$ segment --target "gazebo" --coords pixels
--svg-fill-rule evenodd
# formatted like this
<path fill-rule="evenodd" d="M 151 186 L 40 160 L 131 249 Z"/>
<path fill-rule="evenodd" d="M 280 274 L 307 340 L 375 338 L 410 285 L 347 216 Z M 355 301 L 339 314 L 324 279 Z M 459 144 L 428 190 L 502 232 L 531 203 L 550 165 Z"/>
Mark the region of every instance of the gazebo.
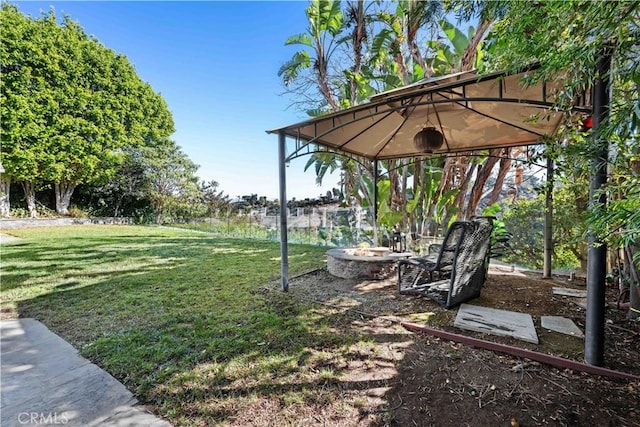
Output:
<path fill-rule="evenodd" d="M 562 89 L 562 81 L 547 81 L 525 86 L 522 82 L 536 70 L 535 64 L 516 73 L 498 72 L 482 75 L 469 71 L 423 80 L 413 84 L 373 96 L 369 102 L 338 112 L 268 131 L 272 134 L 278 134 L 279 148 L 281 251 L 281 279 L 283 291 L 288 291 L 288 257 L 286 175 L 286 163 L 302 155 L 318 151 L 326 151 L 344 154 L 372 162 L 374 171 L 378 171 L 377 162 L 381 160 L 433 156 L 489 149 L 540 144 L 545 137 L 553 137 L 565 118 L 565 113 L 555 109 L 556 94 Z M 606 267 L 606 248 L 600 246 L 589 249 L 589 265 L 587 279 L 587 313 L 585 351 L 587 363 L 601 365 L 604 351 L 604 298 Z M 600 63 L 601 77 L 595 81 L 593 93 L 583 93 L 575 98 L 573 113 L 593 114 L 594 130 L 602 120 L 607 99 L 609 62 L 606 58 Z M 604 162 L 606 151 L 596 156 L 592 182 L 592 191 L 606 181 Z M 292 147 L 287 146 L 287 138 L 293 141 Z M 374 194 L 374 207 L 378 203 Z"/>

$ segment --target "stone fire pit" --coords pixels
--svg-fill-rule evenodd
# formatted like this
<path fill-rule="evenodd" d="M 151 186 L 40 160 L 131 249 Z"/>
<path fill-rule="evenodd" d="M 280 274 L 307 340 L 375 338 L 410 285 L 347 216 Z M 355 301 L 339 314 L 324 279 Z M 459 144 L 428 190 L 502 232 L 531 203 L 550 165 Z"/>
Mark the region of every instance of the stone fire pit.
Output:
<path fill-rule="evenodd" d="M 398 253 L 392 252 L 389 248 L 381 247 L 374 247 L 372 248 L 337 248 L 327 251 L 327 266 L 329 273 L 337 277 L 348 279 L 383 279 L 388 277 L 395 271 L 397 260 L 410 257 L 412 254 L 408 252 Z"/>

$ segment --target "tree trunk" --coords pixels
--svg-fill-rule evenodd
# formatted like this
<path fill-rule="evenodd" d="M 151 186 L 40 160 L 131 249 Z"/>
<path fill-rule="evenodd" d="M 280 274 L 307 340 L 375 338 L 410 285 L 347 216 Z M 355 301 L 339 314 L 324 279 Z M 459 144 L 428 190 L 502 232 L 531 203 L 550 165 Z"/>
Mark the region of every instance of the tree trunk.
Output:
<path fill-rule="evenodd" d="M 54 187 L 55 191 L 56 203 L 56 213 L 64 215 L 68 215 L 69 211 L 68 210 L 70 203 L 70 201 L 76 185 L 72 184 L 62 184 L 56 183 Z"/>
<path fill-rule="evenodd" d="M 362 200 L 362 199 L 358 201 L 360 205 L 364 205 L 363 201 L 366 201 L 366 205 L 373 207 L 373 198 L 374 200 L 373 194 L 369 189 L 369 188 L 366 184 L 365 180 L 363 178 L 364 174 L 364 170 L 358 175 L 360 182 L 360 188 L 362 189 L 362 193 L 364 197 L 364 200 Z M 372 191 L 375 191 L 375 188 L 373 188 Z"/>
<path fill-rule="evenodd" d="M 364 2 L 360 1 L 355 2 L 348 2 L 347 7 L 352 15 L 355 24 L 351 35 L 353 44 L 353 56 L 354 64 L 352 68 L 354 75 L 361 75 L 363 54 L 363 46 L 366 36 L 366 15 L 364 7 Z M 355 78 L 351 78 L 349 83 L 350 83 L 351 106 L 357 105 L 358 101 L 357 97 L 358 93 L 358 83 Z"/>
<path fill-rule="evenodd" d="M 340 111 L 340 106 L 338 102 L 334 97 L 329 85 L 327 65 L 326 62 L 326 58 L 318 58 L 318 83 L 319 89 L 325 99 L 329 104 L 333 112 L 334 111 Z"/>
<path fill-rule="evenodd" d="M 414 164 L 413 187 L 413 195 L 414 199 L 417 199 L 415 210 L 410 214 L 412 230 L 416 237 L 422 234 L 422 230 L 424 215 L 424 204 L 425 196 L 424 181 L 425 183 L 424 170 L 421 160 L 416 160 Z"/>
<path fill-rule="evenodd" d="M 10 190 L 11 178 L 4 176 L 0 179 L 0 217 L 8 217 L 10 214 Z"/>
<path fill-rule="evenodd" d="M 633 258 L 633 254 L 637 253 L 640 248 L 636 245 L 633 245 L 625 247 L 624 268 L 625 276 L 628 277 L 630 285 L 630 309 L 627 316 L 628 319 L 636 319 L 640 317 L 640 278 L 638 272 L 640 268 L 640 262 L 634 262 Z"/>
<path fill-rule="evenodd" d="M 350 170 L 350 165 L 346 162 L 342 162 L 341 170 L 342 172 L 341 180 L 343 196 L 344 199 L 347 200 L 354 194 L 356 186 L 356 178 L 357 172 Z"/>
<path fill-rule="evenodd" d="M 27 203 L 27 207 L 29 211 L 31 219 L 37 217 L 35 191 L 33 183 L 30 181 L 21 181 L 21 185 L 23 189 Z"/>
<path fill-rule="evenodd" d="M 388 175 L 390 183 L 390 193 L 389 206 L 392 211 L 399 211 L 401 203 L 400 196 L 400 176 L 398 172 L 397 166 L 397 162 L 394 160 L 389 160 L 387 164 L 388 170 Z"/>
<path fill-rule="evenodd" d="M 163 222 L 164 218 L 164 201 L 160 199 L 158 199 L 153 202 L 154 213 L 155 215 L 155 223 L 160 226 Z"/>
<path fill-rule="evenodd" d="M 461 63 L 462 64 L 461 71 L 465 71 L 473 69 L 475 65 L 475 58 L 476 60 L 478 46 L 482 40 L 485 34 L 491 26 L 493 19 L 489 20 L 482 20 L 480 21 L 473 37 L 465 49 Z"/>
<path fill-rule="evenodd" d="M 117 198 L 114 204 L 114 217 L 118 217 L 119 216 L 120 208 L 122 204 L 122 197 L 117 197 Z M 208 209 L 211 210 L 211 208 Z"/>
<path fill-rule="evenodd" d="M 476 214 L 477 207 L 480 201 L 483 191 L 485 185 L 499 159 L 499 156 L 502 149 L 492 149 L 490 152 L 490 156 L 486 158 L 482 165 L 479 167 L 478 172 L 470 194 L 470 196 L 464 211 L 464 217 L 469 218 Z"/>
<path fill-rule="evenodd" d="M 460 158 L 458 175 L 463 178 L 457 186 L 460 190 L 453 203 L 453 206 L 458 208 L 458 212 L 463 214 L 465 213 L 464 209 L 467 192 L 471 179 L 475 172 L 477 167 L 477 163 L 470 163 L 469 161 L 470 157 Z M 445 223 L 447 225 L 454 214 L 453 210 L 448 210 Z"/>
<path fill-rule="evenodd" d="M 497 202 L 501 193 L 503 186 L 505 178 L 511 166 L 512 161 L 509 157 L 512 150 L 508 148 L 504 150 L 504 157 L 500 160 L 500 164 L 497 178 L 492 191 L 490 194 L 488 204 L 491 205 Z"/>
<path fill-rule="evenodd" d="M 400 181 L 401 209 L 403 213 L 402 225 L 405 230 L 409 227 L 412 227 L 411 222 L 409 219 L 409 215 L 407 211 L 407 199 L 408 179 L 409 167 L 407 159 L 403 159 L 399 161 L 403 163 L 402 170 Z"/>
<path fill-rule="evenodd" d="M 587 253 L 588 247 L 585 245 L 579 248 L 578 253 L 574 252 L 574 254 L 580 263 L 580 272 L 586 274 L 588 266 L 588 260 Z"/>

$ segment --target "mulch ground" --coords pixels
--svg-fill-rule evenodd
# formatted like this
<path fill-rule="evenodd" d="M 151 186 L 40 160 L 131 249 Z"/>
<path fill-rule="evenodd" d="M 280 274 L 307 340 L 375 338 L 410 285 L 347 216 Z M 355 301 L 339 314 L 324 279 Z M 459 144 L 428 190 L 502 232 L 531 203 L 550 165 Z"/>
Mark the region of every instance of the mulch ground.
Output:
<path fill-rule="evenodd" d="M 326 425 L 455 426 L 499 425 L 510 426 L 556 425 L 577 426 L 640 426 L 640 382 L 596 376 L 576 370 L 560 369 L 527 359 L 473 347 L 428 335 L 409 332 L 400 325 L 400 321 L 423 322 L 434 328 L 584 362 L 584 340 L 540 328 L 540 317 L 546 315 L 568 317 L 584 331 L 585 311 L 576 298 L 552 294 L 552 287 L 585 288 L 584 281 L 561 278 L 542 280 L 534 273 L 492 270 L 480 297 L 469 303 L 473 304 L 531 314 L 540 340 L 538 345 L 511 339 L 466 331 L 452 327 L 457 310 L 445 310 L 427 298 L 398 294 L 393 276 L 387 280 L 360 280 L 335 278 L 322 269 L 290 280 L 290 293 L 293 297 L 314 302 L 319 305 L 349 311 L 357 319 L 336 327 L 351 329 L 371 336 L 379 348 L 371 350 L 368 370 L 357 364 L 345 372 L 344 379 L 357 378 L 360 385 L 357 391 L 368 403 L 361 403 L 358 417 L 345 416 Z M 618 290 L 610 287 L 607 292 L 604 367 L 640 376 L 640 322 L 626 320 L 625 312 L 616 308 Z M 370 369 L 371 361 L 384 369 Z M 381 372 L 386 372 L 384 381 L 380 381 Z"/>

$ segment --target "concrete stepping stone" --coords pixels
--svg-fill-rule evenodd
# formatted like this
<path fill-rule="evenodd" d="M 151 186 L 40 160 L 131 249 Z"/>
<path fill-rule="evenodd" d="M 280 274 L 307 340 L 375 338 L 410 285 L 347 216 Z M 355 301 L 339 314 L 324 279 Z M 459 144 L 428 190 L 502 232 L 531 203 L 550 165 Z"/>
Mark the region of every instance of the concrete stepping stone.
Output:
<path fill-rule="evenodd" d="M 463 329 L 479 332 L 487 333 L 500 336 L 508 336 L 538 345 L 539 341 L 531 315 L 527 314 L 466 304 L 462 304 L 459 309 L 453 326 Z"/>
<path fill-rule="evenodd" d="M 586 298 L 587 296 L 587 291 L 585 290 L 574 289 L 568 288 L 557 287 L 553 287 L 553 295 L 571 296 L 569 297 Z"/>
<path fill-rule="evenodd" d="M 586 310 L 587 306 L 587 299 L 585 298 L 577 298 L 571 302 Z"/>
<path fill-rule="evenodd" d="M 584 338 L 584 334 L 572 320 L 564 317 L 558 316 L 541 316 L 541 326 L 546 329 L 580 338 Z"/>

